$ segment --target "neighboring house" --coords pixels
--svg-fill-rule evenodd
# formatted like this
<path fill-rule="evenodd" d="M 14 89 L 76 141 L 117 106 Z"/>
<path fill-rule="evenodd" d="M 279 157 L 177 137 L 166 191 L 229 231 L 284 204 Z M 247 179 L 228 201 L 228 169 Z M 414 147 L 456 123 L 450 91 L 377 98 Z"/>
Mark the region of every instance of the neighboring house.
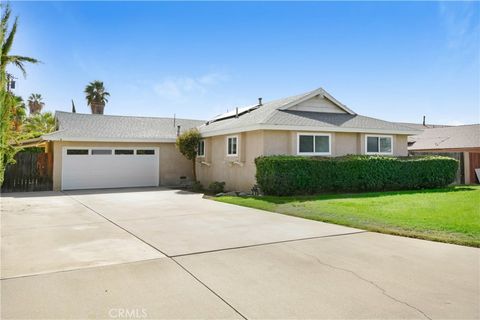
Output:
<path fill-rule="evenodd" d="M 254 159 L 259 156 L 279 154 L 313 156 L 338 156 L 350 154 L 376 154 L 400 156 L 407 156 L 407 136 L 422 132 L 403 125 L 359 115 L 339 102 L 321 88 L 304 94 L 265 103 L 243 108 L 238 108 L 231 112 L 217 117 L 208 122 L 194 120 L 81 114 L 56 112 L 58 131 L 42 136 L 43 142 L 53 154 L 53 178 L 55 190 L 141 186 L 178 185 L 186 177 L 191 179 L 191 162 L 185 159 L 174 146 L 179 127 L 182 132 L 190 128 L 197 127 L 204 138 L 200 144 L 197 165 L 198 180 L 205 186 L 214 181 L 226 181 L 226 189 L 248 191 L 255 183 L 255 169 Z"/>
<path fill-rule="evenodd" d="M 480 169 L 480 124 L 474 124 L 468 125 L 445 127 L 427 128 L 421 134 L 409 137 L 409 145 L 408 149 L 411 154 L 430 154 L 449 155 L 457 158 L 460 162 L 461 169 L 459 183 L 464 183 L 468 184 L 479 183 L 474 169 Z"/>

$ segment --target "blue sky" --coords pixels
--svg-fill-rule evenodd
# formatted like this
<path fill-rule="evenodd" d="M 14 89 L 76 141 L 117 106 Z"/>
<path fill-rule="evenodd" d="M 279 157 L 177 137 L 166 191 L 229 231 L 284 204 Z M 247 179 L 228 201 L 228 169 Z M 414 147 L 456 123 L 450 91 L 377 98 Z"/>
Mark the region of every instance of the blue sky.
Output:
<path fill-rule="evenodd" d="M 20 18 L 18 34 L 12 53 L 33 56 L 44 62 L 40 65 L 28 66 L 28 79 L 19 78 L 16 92 L 26 98 L 31 93 L 41 93 L 46 103 L 46 110 L 70 110 L 72 98 L 79 112 L 89 112 L 83 93 L 84 86 L 91 80 L 102 80 L 111 95 L 105 114 L 165 116 L 206 119 L 237 106 L 254 104 L 258 96 L 268 100 L 296 94 L 322 87 L 357 113 L 392 121 L 420 122 L 425 113 L 428 122 L 458 124 L 479 122 L 480 94 L 480 4 L 476 2 L 453 3 L 449 2 L 305 2 L 301 3 L 273 2 L 208 2 L 200 3 L 174 2 L 13 2 L 12 9 Z"/>

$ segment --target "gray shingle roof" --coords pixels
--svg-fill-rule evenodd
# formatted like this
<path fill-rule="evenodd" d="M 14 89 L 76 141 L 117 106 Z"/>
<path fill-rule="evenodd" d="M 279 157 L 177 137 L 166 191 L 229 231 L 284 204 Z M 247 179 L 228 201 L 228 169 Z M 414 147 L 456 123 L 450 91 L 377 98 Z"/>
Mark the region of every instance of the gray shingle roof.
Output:
<path fill-rule="evenodd" d="M 472 125 L 468 125 L 439 128 L 425 129 L 421 134 L 413 136 L 409 139 L 413 144 L 409 146 L 409 150 L 424 150 L 447 149 L 478 148 L 480 148 L 480 124 L 474 124 Z"/>
<path fill-rule="evenodd" d="M 410 131 L 413 129 L 397 123 L 385 121 L 360 115 L 341 114 L 298 111 L 286 111 L 275 111 L 266 123 L 270 124 L 279 125 L 312 126 L 349 128 L 356 129 L 376 129 L 385 130 L 406 131 Z"/>
<path fill-rule="evenodd" d="M 200 127 L 200 131 L 203 133 L 207 133 L 224 129 L 240 129 L 245 127 L 249 125 L 256 124 L 264 123 L 267 119 L 276 109 L 295 101 L 300 99 L 310 93 L 306 93 L 304 94 L 298 95 L 276 100 L 264 103 L 258 108 L 242 115 L 240 117 L 221 120 Z"/>
<path fill-rule="evenodd" d="M 305 127 L 305 130 L 313 130 L 352 131 L 378 133 L 391 133 L 418 134 L 420 131 L 416 128 L 409 127 L 398 123 L 390 122 L 355 114 L 343 113 L 332 113 L 300 111 L 282 110 L 282 107 L 296 102 L 314 93 L 319 89 L 299 95 L 264 103 L 260 107 L 242 115 L 237 118 L 233 117 L 228 119 L 221 120 L 201 126 L 200 129 L 201 133 L 208 136 L 228 132 L 241 131 L 245 131 L 249 128 L 255 127 L 259 129 L 263 128 L 275 129 L 275 125 L 280 129 L 288 127 Z"/>
<path fill-rule="evenodd" d="M 268 102 L 239 116 L 214 121 L 207 124 L 201 120 L 176 119 L 175 127 L 172 118 L 97 115 L 60 112 L 56 112 L 56 116 L 59 127 L 58 131 L 42 136 L 46 140 L 85 141 L 134 141 L 173 142 L 176 138 L 176 126 L 181 125 L 181 132 L 191 128 L 198 127 L 204 136 L 208 136 L 261 129 L 331 131 L 341 131 L 379 133 L 418 134 L 419 130 L 399 123 L 395 123 L 358 115 L 337 101 L 324 90 L 320 88 L 306 93 Z M 287 107 L 320 94 L 333 102 L 340 108 L 346 111 L 346 113 L 332 113 L 288 110 Z"/>
<path fill-rule="evenodd" d="M 428 123 L 424 125 L 420 123 L 410 123 L 398 122 L 398 124 L 399 124 L 416 129 L 423 130 L 431 128 L 436 128 L 451 127 L 451 125 L 432 124 L 428 124 Z"/>
<path fill-rule="evenodd" d="M 181 125 L 181 132 L 191 128 L 197 127 L 205 122 L 200 120 L 176 119 L 174 124 L 173 118 L 140 117 L 84 114 L 63 112 L 57 111 L 55 114 L 59 128 L 58 131 L 42 136 L 46 140 L 85 141 L 141 141 L 164 142 L 173 142 L 176 138 L 177 125 Z"/>

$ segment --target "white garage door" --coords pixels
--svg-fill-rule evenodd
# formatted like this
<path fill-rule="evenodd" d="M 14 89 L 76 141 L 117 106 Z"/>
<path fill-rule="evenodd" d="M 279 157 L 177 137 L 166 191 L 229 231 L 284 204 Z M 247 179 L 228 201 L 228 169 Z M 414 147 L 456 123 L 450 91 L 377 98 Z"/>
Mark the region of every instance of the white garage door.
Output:
<path fill-rule="evenodd" d="M 82 148 L 64 147 L 62 151 L 62 190 L 83 189 L 106 188 L 136 187 L 149 186 L 158 186 L 159 182 L 159 148 Z"/>

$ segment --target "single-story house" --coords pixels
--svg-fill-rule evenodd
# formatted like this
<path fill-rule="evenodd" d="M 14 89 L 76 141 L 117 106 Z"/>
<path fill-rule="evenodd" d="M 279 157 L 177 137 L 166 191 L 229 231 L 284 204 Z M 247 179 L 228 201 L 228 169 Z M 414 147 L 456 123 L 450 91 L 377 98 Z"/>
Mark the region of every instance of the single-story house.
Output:
<path fill-rule="evenodd" d="M 255 183 L 255 157 L 266 155 L 340 156 L 350 154 L 377 154 L 399 156 L 408 156 L 407 139 L 409 135 L 420 134 L 419 130 L 395 123 L 359 115 L 341 103 L 324 90 L 320 88 L 300 95 L 264 103 L 260 100 L 254 105 L 236 109 L 207 121 L 181 119 L 79 114 L 62 112 L 56 112 L 58 131 L 41 136 L 53 154 L 53 186 L 55 190 L 141 186 L 177 185 L 186 177 L 192 179 L 191 162 L 185 159 L 175 147 L 177 133 L 196 127 L 204 137 L 199 146 L 197 162 L 198 180 L 205 186 L 214 181 L 226 181 L 226 189 L 248 191 Z"/>
<path fill-rule="evenodd" d="M 460 162 L 461 168 L 459 183 L 471 184 L 480 183 L 474 169 L 480 169 L 480 124 L 467 125 L 444 127 L 425 128 L 422 133 L 409 137 L 408 149 L 411 154 L 436 154 L 450 156 L 457 158 Z"/>

